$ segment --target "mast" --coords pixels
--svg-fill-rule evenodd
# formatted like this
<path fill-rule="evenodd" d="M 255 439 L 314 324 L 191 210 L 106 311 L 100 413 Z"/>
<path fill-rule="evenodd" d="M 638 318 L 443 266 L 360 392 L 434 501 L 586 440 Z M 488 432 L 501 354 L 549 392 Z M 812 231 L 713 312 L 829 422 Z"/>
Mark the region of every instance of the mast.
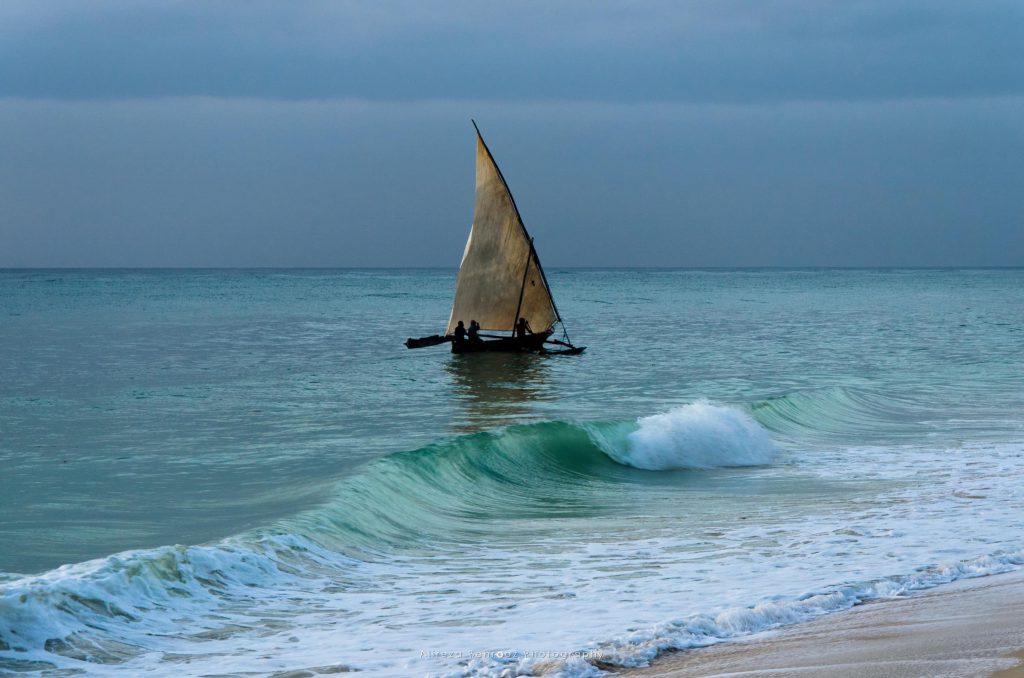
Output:
<path fill-rule="evenodd" d="M 524 268 L 523 277 L 520 290 L 519 299 L 517 305 L 516 311 L 513 317 L 513 335 L 514 335 L 518 326 L 518 321 L 519 315 L 522 305 L 523 296 L 525 292 L 525 288 L 531 261 L 532 263 L 533 253 L 532 247 L 534 239 L 530 238 L 531 250 L 528 256 L 526 265 Z"/>

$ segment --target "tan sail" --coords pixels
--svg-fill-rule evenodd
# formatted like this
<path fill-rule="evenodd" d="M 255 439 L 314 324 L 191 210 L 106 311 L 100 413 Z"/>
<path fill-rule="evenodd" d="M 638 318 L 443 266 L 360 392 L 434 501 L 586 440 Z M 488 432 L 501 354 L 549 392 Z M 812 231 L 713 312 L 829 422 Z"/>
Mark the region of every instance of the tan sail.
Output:
<path fill-rule="evenodd" d="M 473 222 L 457 278 L 454 303 L 447 331 L 451 333 L 461 319 L 467 328 L 472 320 L 476 320 L 485 331 L 512 331 L 519 316 L 526 318 L 535 333 L 549 330 L 559 318 L 542 270 L 512 197 L 498 167 L 478 131 L 477 138 L 475 207 Z"/>

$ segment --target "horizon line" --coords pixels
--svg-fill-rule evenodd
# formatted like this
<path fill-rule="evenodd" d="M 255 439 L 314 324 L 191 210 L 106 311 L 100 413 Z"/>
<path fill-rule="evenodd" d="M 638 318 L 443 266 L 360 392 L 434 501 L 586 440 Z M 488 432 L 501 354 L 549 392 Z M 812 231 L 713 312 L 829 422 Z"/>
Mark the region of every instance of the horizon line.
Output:
<path fill-rule="evenodd" d="M 1008 265 L 972 265 L 968 264 L 942 265 L 909 265 L 891 264 L 887 265 L 714 265 L 698 266 L 622 265 L 592 266 L 548 266 L 548 270 L 1011 270 L 1024 268 L 1024 264 Z M 457 271 L 459 266 L 379 266 L 0 266 L 0 272 L 21 271 L 323 271 L 327 270 L 344 271 L 387 271 L 408 270 Z"/>

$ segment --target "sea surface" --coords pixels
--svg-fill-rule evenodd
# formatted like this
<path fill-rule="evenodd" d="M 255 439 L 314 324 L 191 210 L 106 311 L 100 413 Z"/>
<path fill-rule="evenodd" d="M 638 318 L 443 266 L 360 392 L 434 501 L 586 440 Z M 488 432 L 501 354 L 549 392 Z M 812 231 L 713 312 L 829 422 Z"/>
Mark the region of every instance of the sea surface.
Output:
<path fill-rule="evenodd" d="M 582 356 L 451 355 L 444 346 L 407 351 L 404 339 L 444 331 L 450 307 L 455 270 L 0 271 L 0 673 L 97 676 L 322 675 L 351 670 L 366 676 L 591 676 L 645 663 L 662 651 L 712 644 L 963 578 L 1017 569 L 1024 556 L 1024 270 L 552 270 L 548 277 L 573 342 L 589 347 Z"/>

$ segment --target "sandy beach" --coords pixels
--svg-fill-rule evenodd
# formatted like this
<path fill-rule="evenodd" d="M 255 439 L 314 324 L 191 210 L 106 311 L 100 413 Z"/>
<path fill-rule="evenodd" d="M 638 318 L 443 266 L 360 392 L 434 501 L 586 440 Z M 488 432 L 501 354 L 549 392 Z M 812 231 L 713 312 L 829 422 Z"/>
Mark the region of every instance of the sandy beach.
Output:
<path fill-rule="evenodd" d="M 1001 678 L 1024 678 L 1024 572 L 1017 572 L 965 580 L 903 599 L 870 602 L 846 612 L 713 647 L 665 655 L 648 668 L 626 671 L 619 675 L 673 678 L 723 676 L 814 676 L 878 678 L 997 676 Z"/>

